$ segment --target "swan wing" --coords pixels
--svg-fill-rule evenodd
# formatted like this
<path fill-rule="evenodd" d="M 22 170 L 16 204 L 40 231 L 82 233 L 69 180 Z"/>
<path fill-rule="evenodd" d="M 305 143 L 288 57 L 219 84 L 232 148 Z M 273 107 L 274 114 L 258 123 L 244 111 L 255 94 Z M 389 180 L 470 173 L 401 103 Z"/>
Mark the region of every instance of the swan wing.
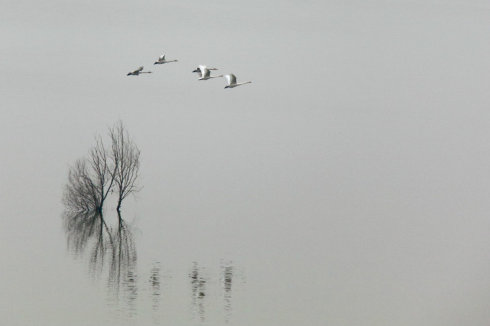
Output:
<path fill-rule="evenodd" d="M 165 56 L 163 53 L 158 59 L 158 61 L 164 61 L 165 60 Z"/>
<path fill-rule="evenodd" d="M 139 68 L 134 71 L 135 72 L 141 72 L 144 68 L 145 67 L 141 66 Z"/>
<path fill-rule="evenodd" d="M 210 71 L 211 70 L 207 69 L 204 65 L 203 68 L 201 68 L 202 77 L 204 78 L 205 77 L 209 77 L 210 75 Z"/>
<path fill-rule="evenodd" d="M 225 79 L 228 86 L 229 86 L 231 82 L 231 78 L 229 74 L 228 74 L 224 76 Z"/>
<path fill-rule="evenodd" d="M 236 76 L 233 74 L 229 74 L 224 76 L 229 86 L 230 85 L 236 84 Z"/>

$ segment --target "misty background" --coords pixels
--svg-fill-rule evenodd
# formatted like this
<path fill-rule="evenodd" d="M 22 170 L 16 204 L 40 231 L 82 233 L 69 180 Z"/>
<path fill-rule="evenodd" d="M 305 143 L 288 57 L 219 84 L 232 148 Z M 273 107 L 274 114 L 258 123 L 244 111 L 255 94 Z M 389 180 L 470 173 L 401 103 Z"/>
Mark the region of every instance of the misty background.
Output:
<path fill-rule="evenodd" d="M 219 304 L 210 302 L 206 321 L 189 318 L 186 278 L 194 260 L 207 267 L 211 290 L 222 260 L 232 260 L 240 270 L 240 284 L 229 325 L 487 325 L 490 315 L 490 218 L 490 91 L 490 28 L 490 4 L 486 1 L 403 1 L 53 1 L 6 1 L 0 14 L 0 210 L 0 320 L 6 325 L 61 325 L 226 324 L 215 315 Z M 141 191 L 124 205 L 123 213 L 134 228 L 139 272 L 148 274 L 156 260 L 169 275 L 159 318 L 150 318 L 143 289 L 135 317 L 111 305 L 104 284 L 88 276 L 83 260 L 73 258 L 67 248 L 61 220 L 61 198 L 69 166 L 92 146 L 95 134 L 102 134 L 120 118 L 141 151 Z M 240 81 L 253 80 L 250 85 L 224 90 L 225 80 L 198 81 L 191 72 L 199 63 L 219 68 L 218 73 L 234 73 Z M 154 74 L 127 78 L 126 73 L 142 65 Z M 151 65 L 161 53 L 180 62 L 158 66 Z"/>

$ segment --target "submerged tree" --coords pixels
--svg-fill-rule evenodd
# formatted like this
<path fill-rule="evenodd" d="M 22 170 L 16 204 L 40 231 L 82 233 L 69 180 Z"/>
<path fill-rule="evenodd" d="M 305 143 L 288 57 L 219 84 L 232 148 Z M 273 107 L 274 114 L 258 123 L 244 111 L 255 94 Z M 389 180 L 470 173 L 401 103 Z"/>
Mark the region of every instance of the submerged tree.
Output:
<path fill-rule="evenodd" d="M 95 190 L 98 200 L 98 212 L 102 215 L 102 208 L 107 197 L 112 188 L 115 179 L 113 171 L 117 169 L 118 161 L 109 159 L 110 154 L 105 147 L 100 136 L 96 136 L 96 144 L 90 151 L 88 160 L 91 166 L 92 174 L 94 178 L 95 186 Z"/>
<path fill-rule="evenodd" d="M 106 146 L 100 136 L 95 137 L 95 144 L 89 151 L 87 156 L 78 160 L 68 169 L 68 180 L 63 193 L 63 203 L 65 207 L 64 218 L 64 224 L 69 246 L 79 255 L 88 247 L 90 254 L 90 265 L 92 270 L 102 271 L 107 261 L 109 276 L 109 282 L 117 287 L 124 279 L 123 275 L 133 269 L 136 262 L 136 252 L 132 234 L 130 228 L 121 216 L 121 208 L 123 200 L 130 194 L 139 190 L 136 182 L 139 172 L 139 160 L 140 152 L 120 120 L 114 127 L 109 128 L 108 135 L 111 142 L 111 146 Z M 117 221 L 110 223 L 104 215 L 104 205 L 111 196 L 116 201 Z M 103 257 L 110 256 L 109 261 Z"/>
<path fill-rule="evenodd" d="M 68 178 L 68 182 L 65 188 L 63 199 L 66 208 L 79 212 L 84 211 L 94 211 L 102 215 L 104 204 L 110 193 L 115 190 L 117 197 L 117 204 L 116 209 L 120 220 L 122 219 L 121 214 L 122 201 L 130 194 L 138 191 L 137 180 L 139 173 L 139 162 L 140 152 L 137 146 L 135 145 L 120 120 L 115 126 L 109 129 L 109 136 L 112 144 L 109 148 L 105 146 L 100 136 L 96 136 L 96 143 L 90 150 L 87 158 L 80 159 L 69 169 Z"/>
<path fill-rule="evenodd" d="M 120 221 L 121 221 L 121 208 L 123 200 L 129 195 L 140 190 L 136 182 L 139 174 L 139 163 L 140 151 L 129 136 L 120 120 L 109 132 L 112 143 L 112 148 L 111 157 L 113 161 L 113 176 L 118 197 L 116 210 Z"/>
<path fill-rule="evenodd" d="M 63 202 L 65 206 L 65 210 L 71 213 L 76 213 L 98 211 L 97 206 L 98 208 L 99 199 L 95 190 L 95 186 L 94 181 L 87 168 L 86 160 L 82 159 L 78 159 L 75 163 L 69 170 L 68 177 L 68 183 L 66 184 L 63 196 Z"/>

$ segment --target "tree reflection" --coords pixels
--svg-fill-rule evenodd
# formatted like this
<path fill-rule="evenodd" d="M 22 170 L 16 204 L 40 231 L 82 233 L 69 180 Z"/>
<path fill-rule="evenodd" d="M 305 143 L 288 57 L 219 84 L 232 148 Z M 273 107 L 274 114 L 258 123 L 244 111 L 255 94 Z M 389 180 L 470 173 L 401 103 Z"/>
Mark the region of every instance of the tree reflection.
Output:
<path fill-rule="evenodd" d="M 68 248 L 78 256 L 88 255 L 90 273 L 96 277 L 107 277 L 108 288 L 118 297 L 122 286 L 127 299 L 130 313 L 137 294 L 136 277 L 134 272 L 137 258 L 133 235 L 129 227 L 125 221 L 121 219 L 113 226 L 106 221 L 103 214 L 95 210 L 77 212 L 68 208 L 63 215 Z"/>
<path fill-rule="evenodd" d="M 223 291 L 224 306 L 225 312 L 225 322 L 229 322 L 231 316 L 232 304 L 232 295 L 233 273 L 233 269 L 232 262 L 228 261 L 226 262 L 222 262 L 222 274 L 221 279 Z"/>
<path fill-rule="evenodd" d="M 107 132 L 112 145 L 106 146 L 101 136 L 95 136 L 95 144 L 89 151 L 87 156 L 78 160 L 68 170 L 68 180 L 63 193 L 63 202 L 65 209 L 63 216 L 65 230 L 67 237 L 68 247 L 77 255 L 88 254 L 90 270 L 95 277 L 107 273 L 108 287 L 118 295 L 121 285 L 125 285 L 129 305 L 137 294 L 135 269 L 136 263 L 136 252 L 133 235 L 129 226 L 121 214 L 121 206 L 124 199 L 140 189 L 137 185 L 140 152 L 120 120 Z M 117 217 L 108 220 L 104 214 L 105 203 L 112 199 L 116 204 Z"/>
<path fill-rule="evenodd" d="M 206 279 L 201 275 L 201 271 L 199 267 L 197 262 L 193 262 L 193 266 L 189 276 L 191 284 L 192 296 L 192 304 L 194 312 L 198 314 L 203 323 L 205 319 L 205 313 L 204 300 L 206 296 Z"/>
<path fill-rule="evenodd" d="M 111 249 L 112 257 L 110 265 L 109 276 L 111 284 L 120 284 L 122 280 L 122 277 L 126 277 L 126 280 L 134 278 L 132 274 L 134 271 L 136 264 L 136 251 L 134 243 L 134 239 L 129 227 L 123 219 L 119 219 L 115 232 L 112 232 L 113 246 Z"/>
<path fill-rule="evenodd" d="M 150 274 L 149 280 L 151 291 L 152 303 L 152 307 L 153 311 L 157 311 L 159 309 L 161 290 L 161 270 L 160 263 L 156 261 L 151 269 Z"/>

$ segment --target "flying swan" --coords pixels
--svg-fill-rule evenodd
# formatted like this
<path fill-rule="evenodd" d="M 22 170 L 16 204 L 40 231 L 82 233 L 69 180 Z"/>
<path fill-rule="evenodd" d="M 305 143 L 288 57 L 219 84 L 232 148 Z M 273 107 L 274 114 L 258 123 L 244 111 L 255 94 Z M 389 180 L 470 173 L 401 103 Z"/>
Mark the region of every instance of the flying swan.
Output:
<path fill-rule="evenodd" d="M 177 62 L 178 60 L 174 59 L 176 60 L 167 60 L 165 59 L 165 55 L 163 54 L 156 60 L 158 61 L 154 62 L 154 66 L 156 64 L 163 64 L 171 62 Z"/>
<path fill-rule="evenodd" d="M 250 81 L 239 83 L 237 83 L 237 80 L 235 75 L 233 74 L 228 74 L 224 76 L 228 85 L 223 88 L 233 88 L 242 85 L 247 84 L 252 82 Z"/>
<path fill-rule="evenodd" d="M 201 76 L 198 80 L 207 80 L 213 78 L 223 77 L 223 75 L 211 76 L 211 73 L 209 69 L 203 66 L 200 66 Z M 196 72 L 195 70 L 194 72 Z"/>
<path fill-rule="evenodd" d="M 148 73 L 148 74 L 153 72 L 149 71 L 143 71 L 144 67 L 142 66 L 139 67 L 139 68 L 133 71 L 128 73 L 127 76 L 131 76 L 131 75 L 136 76 L 140 75 L 138 74 Z"/>
<path fill-rule="evenodd" d="M 204 65 L 200 65 L 193 71 L 191 72 L 195 73 L 202 74 L 202 70 L 206 69 L 211 70 L 217 70 L 219 69 L 215 68 L 208 67 Z"/>

